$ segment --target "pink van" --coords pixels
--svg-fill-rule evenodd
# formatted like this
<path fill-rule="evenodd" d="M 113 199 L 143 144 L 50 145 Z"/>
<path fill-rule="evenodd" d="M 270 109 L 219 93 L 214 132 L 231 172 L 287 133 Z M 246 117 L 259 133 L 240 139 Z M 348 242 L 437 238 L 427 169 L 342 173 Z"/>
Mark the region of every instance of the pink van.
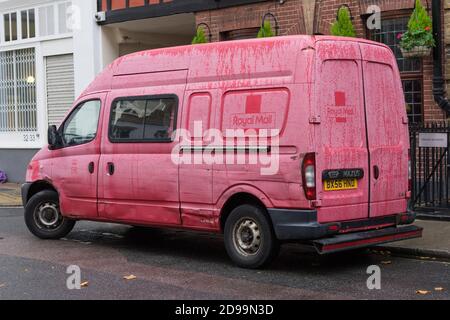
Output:
<path fill-rule="evenodd" d="M 223 233 L 226 250 L 233 261 L 241 267 L 257 268 L 268 264 L 276 255 L 282 242 L 301 242 L 313 246 L 322 254 L 422 236 L 422 229 L 412 225 L 416 216 L 408 209 L 409 187 L 409 154 L 408 121 L 400 77 L 395 58 L 389 48 L 381 44 L 359 39 L 301 36 L 290 36 L 264 39 L 225 42 L 145 51 L 119 58 L 97 77 L 75 103 L 74 107 L 59 127 L 49 127 L 49 144 L 36 155 L 29 165 L 25 183 L 22 189 L 26 224 L 32 233 L 41 239 L 57 239 L 69 234 L 77 220 L 105 221 L 140 226 L 155 226 Z"/>

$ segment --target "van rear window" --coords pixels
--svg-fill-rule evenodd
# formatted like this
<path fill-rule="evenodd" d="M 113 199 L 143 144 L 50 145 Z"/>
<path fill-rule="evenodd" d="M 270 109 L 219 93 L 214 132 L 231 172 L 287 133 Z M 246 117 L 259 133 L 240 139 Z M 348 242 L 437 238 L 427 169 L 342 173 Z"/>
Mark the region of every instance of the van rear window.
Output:
<path fill-rule="evenodd" d="M 109 137 L 112 142 L 171 142 L 172 134 L 176 127 L 176 116 L 178 100 L 175 96 L 165 96 L 163 97 L 127 98 L 115 100 L 112 106 L 109 129 Z"/>

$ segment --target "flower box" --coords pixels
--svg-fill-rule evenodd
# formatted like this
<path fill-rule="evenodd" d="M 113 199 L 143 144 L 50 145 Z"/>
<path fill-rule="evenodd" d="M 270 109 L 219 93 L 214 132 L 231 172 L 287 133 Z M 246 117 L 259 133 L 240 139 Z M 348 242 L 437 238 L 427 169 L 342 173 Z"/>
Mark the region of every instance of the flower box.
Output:
<path fill-rule="evenodd" d="M 403 57 L 407 59 L 412 58 L 422 58 L 427 57 L 431 55 L 432 48 L 430 47 L 422 46 L 418 46 L 413 48 L 410 50 L 408 50 L 401 48 L 400 47 Z"/>

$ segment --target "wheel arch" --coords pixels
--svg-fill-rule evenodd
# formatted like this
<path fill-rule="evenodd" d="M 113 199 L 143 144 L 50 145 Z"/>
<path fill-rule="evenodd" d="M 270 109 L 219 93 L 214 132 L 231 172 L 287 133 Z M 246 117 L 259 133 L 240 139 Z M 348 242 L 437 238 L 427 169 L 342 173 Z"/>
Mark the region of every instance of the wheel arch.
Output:
<path fill-rule="evenodd" d="M 25 196 L 26 203 L 36 194 L 40 192 L 45 190 L 49 190 L 54 191 L 59 194 L 57 190 L 51 182 L 44 180 L 39 180 L 34 182 L 33 182 L 30 186 L 26 195 Z"/>
<path fill-rule="evenodd" d="M 263 208 L 266 212 L 267 208 L 273 207 L 273 206 L 268 197 L 260 190 L 250 186 L 241 186 L 230 189 L 224 193 L 219 204 L 220 212 L 219 221 L 220 231 L 223 232 L 226 220 L 232 211 L 237 207 L 244 204 L 251 204 L 256 205 Z M 271 222 L 269 215 L 268 217 L 269 221 Z"/>

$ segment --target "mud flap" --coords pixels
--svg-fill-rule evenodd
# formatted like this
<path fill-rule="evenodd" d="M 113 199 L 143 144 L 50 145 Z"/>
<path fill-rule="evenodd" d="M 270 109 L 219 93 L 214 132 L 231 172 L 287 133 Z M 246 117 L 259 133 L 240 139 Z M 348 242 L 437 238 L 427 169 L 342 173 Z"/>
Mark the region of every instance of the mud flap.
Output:
<path fill-rule="evenodd" d="M 403 227 L 394 227 L 377 230 L 338 235 L 333 237 L 311 241 L 319 254 L 326 254 L 370 246 L 380 244 L 422 237 L 423 228 L 415 226 L 407 226 Z"/>

